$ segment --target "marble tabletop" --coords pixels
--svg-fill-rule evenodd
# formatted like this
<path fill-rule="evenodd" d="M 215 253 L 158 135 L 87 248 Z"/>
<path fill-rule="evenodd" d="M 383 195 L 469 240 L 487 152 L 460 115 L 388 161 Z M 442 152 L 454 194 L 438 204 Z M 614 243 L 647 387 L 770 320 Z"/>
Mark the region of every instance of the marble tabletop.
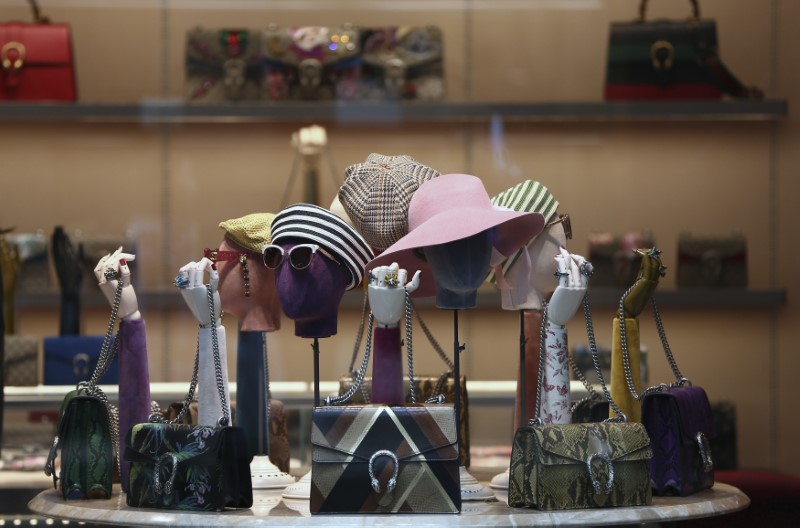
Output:
<path fill-rule="evenodd" d="M 654 497 L 651 506 L 546 512 L 508 507 L 505 493 L 496 493 L 498 500 L 483 502 L 464 502 L 461 514 L 316 515 L 312 517 L 308 509 L 308 501 L 283 499 L 280 490 L 255 490 L 253 508 L 218 513 L 200 513 L 165 510 L 131 508 L 126 505 L 124 494 L 115 491 L 111 500 L 63 501 L 57 491 L 51 489 L 40 493 L 27 504 L 34 513 L 50 517 L 102 524 L 153 526 L 343 526 L 401 526 L 412 525 L 416 527 L 439 526 L 572 526 L 633 524 L 679 520 L 720 515 L 744 509 L 750 502 L 747 496 L 733 486 L 717 483 L 713 489 L 703 491 L 688 497 Z"/>

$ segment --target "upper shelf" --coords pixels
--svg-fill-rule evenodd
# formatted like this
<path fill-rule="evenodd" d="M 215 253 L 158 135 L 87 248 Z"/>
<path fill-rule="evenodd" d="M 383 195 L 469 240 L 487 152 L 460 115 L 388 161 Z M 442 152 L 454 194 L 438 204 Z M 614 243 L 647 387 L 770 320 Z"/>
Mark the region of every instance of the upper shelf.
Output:
<path fill-rule="evenodd" d="M 268 102 L 252 102 L 209 104 L 188 104 L 182 101 L 145 101 L 137 103 L 0 103 L 0 122 L 102 122 L 173 123 L 310 122 L 368 123 L 427 122 L 480 122 L 498 118 L 510 121 L 533 122 L 625 122 L 648 121 L 774 121 L 788 116 L 788 103 L 784 100 L 725 100 L 721 101 L 627 102 L 502 103 L 498 102 L 332 102 L 321 101 L 272 103 Z"/>

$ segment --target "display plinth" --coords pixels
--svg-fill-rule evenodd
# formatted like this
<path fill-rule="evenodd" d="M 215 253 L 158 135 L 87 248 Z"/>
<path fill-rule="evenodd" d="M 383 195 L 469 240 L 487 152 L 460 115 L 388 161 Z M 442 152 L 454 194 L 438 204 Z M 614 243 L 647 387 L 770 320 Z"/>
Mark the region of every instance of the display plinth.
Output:
<path fill-rule="evenodd" d="M 172 510 L 141 509 L 126 507 L 124 494 L 115 492 L 111 500 L 77 501 L 63 501 L 55 490 L 42 491 L 27 504 L 35 514 L 76 521 L 117 525 L 170 526 L 330 526 L 334 525 L 389 526 L 412 524 L 417 527 L 432 526 L 571 526 L 637 524 L 650 522 L 671 521 L 722 515 L 743 509 L 751 503 L 746 495 L 733 486 L 717 483 L 713 488 L 688 497 L 654 497 L 652 506 L 546 512 L 508 507 L 505 494 L 497 494 L 499 500 L 490 502 L 473 502 L 465 503 L 461 514 L 318 515 L 312 516 L 301 508 L 293 509 L 282 499 L 280 490 L 254 490 L 254 507 L 244 510 L 234 510 L 218 513 L 181 512 Z"/>

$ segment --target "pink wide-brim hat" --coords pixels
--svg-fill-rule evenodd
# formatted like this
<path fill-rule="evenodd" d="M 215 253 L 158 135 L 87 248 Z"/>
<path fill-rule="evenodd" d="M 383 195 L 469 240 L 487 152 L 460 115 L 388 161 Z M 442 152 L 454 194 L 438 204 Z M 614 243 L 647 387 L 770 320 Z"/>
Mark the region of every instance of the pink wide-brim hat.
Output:
<path fill-rule="evenodd" d="M 409 279 L 417 270 L 421 271 L 419 288 L 411 295 L 415 297 L 435 296 L 436 289 L 432 271 L 418 249 L 443 244 L 470 237 L 493 227 L 498 228 L 492 242 L 495 249 L 506 258 L 541 232 L 544 226 L 543 214 L 532 212 L 520 212 L 495 208 L 481 180 L 477 177 L 465 174 L 446 174 L 424 182 L 412 196 L 409 207 L 408 220 L 409 232 L 366 265 L 366 271 L 397 262 L 401 269 L 407 269 Z"/>

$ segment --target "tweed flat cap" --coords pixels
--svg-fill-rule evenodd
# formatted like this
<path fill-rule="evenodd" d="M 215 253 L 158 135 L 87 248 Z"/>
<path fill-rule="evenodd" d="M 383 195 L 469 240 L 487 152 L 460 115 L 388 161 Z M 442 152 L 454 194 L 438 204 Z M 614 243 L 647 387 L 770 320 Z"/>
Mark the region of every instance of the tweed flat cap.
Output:
<path fill-rule="evenodd" d="M 345 180 L 338 192 L 340 202 L 355 227 L 372 247 L 383 251 L 408 233 L 408 209 L 411 198 L 420 185 L 426 181 L 439 176 L 439 172 L 418 162 L 408 155 L 387 156 L 372 152 L 363 163 L 351 165 L 345 169 Z"/>
<path fill-rule="evenodd" d="M 342 265 L 346 267 L 351 277 L 347 290 L 355 288 L 363 280 L 365 266 L 374 256 L 373 252 L 361 235 L 337 215 L 328 210 L 313 204 L 300 203 L 289 206 L 276 214 L 271 225 L 272 243 L 276 245 L 288 239 L 296 239 L 317 244 L 332 253 Z"/>

